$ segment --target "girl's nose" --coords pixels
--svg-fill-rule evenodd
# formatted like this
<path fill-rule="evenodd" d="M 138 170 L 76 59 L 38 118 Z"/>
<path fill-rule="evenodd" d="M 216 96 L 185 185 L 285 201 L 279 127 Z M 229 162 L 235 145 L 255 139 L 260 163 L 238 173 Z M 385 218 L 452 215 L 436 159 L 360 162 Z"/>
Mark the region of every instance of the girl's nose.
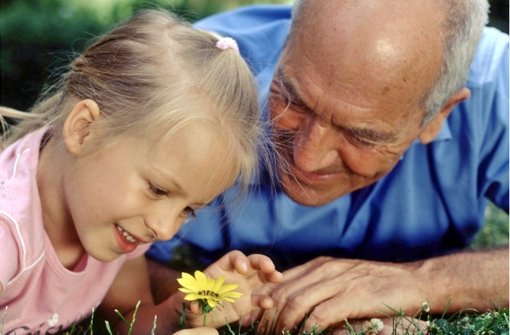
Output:
<path fill-rule="evenodd" d="M 164 240 L 168 240 L 172 238 L 176 234 L 177 230 L 176 228 L 177 224 L 173 224 L 168 219 L 165 221 L 156 220 L 152 220 L 146 224 L 153 233 L 154 239 L 159 241 Z"/>
<path fill-rule="evenodd" d="M 146 227 L 151 231 L 154 240 L 168 240 L 172 238 L 177 232 L 180 227 L 184 221 L 184 218 L 180 215 L 180 211 L 174 210 L 167 210 L 161 210 L 146 218 L 145 223 Z"/>

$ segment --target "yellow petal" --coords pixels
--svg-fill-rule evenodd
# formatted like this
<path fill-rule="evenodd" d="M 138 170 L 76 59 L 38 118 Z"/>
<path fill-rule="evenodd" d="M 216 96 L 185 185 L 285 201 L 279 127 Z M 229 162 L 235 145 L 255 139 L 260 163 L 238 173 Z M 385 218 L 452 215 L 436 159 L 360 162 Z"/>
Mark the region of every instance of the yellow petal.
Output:
<path fill-rule="evenodd" d="M 211 308 L 215 308 L 217 304 L 217 301 L 215 299 L 207 298 L 207 302 L 208 304 Z"/>
<path fill-rule="evenodd" d="M 189 274 L 187 273 L 182 273 L 182 274 L 181 278 L 177 279 L 178 283 L 183 287 L 195 291 L 197 290 L 197 282 L 195 278 Z"/>
<path fill-rule="evenodd" d="M 219 292 L 219 291 L 221 288 L 224 282 L 224 278 L 223 276 L 219 278 L 215 281 L 215 284 L 212 290 L 215 292 Z"/>
<path fill-rule="evenodd" d="M 210 278 L 207 279 L 209 279 L 208 282 L 208 290 L 210 290 L 214 292 L 218 291 L 215 289 L 218 283 L 218 280 Z"/>
<path fill-rule="evenodd" d="M 208 286 L 208 281 L 209 281 L 206 275 L 202 272 L 197 270 L 196 272 L 195 270 L 195 276 L 198 290 L 206 290 Z"/>
<path fill-rule="evenodd" d="M 235 290 L 238 286 L 237 284 L 229 284 L 222 286 L 219 291 L 216 291 L 220 294 L 223 294 L 227 292 Z"/>
<path fill-rule="evenodd" d="M 187 294 L 184 298 L 184 300 L 191 301 L 199 300 L 203 298 L 202 297 L 194 293 L 189 293 L 191 294 Z"/>
<path fill-rule="evenodd" d="M 241 292 L 229 292 L 227 293 L 223 295 L 222 294 L 223 299 L 230 298 L 238 299 L 239 298 L 243 295 Z"/>

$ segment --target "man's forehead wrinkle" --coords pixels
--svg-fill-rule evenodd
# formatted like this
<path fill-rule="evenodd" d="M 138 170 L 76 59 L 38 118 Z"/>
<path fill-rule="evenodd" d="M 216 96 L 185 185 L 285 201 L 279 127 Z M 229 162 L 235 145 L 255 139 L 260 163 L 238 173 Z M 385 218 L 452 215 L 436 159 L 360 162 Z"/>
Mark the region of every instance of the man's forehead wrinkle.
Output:
<path fill-rule="evenodd" d="M 425 66 L 427 62 L 416 61 L 433 52 L 436 46 L 430 43 L 431 36 L 424 31 L 425 27 L 437 21 L 437 14 L 423 13 L 423 18 L 411 19 L 404 14 L 397 15 L 393 9 L 398 5 L 407 13 L 416 13 L 422 6 L 407 5 L 400 1 L 391 1 L 383 5 L 379 4 L 364 5 L 361 11 L 361 5 L 354 1 L 343 4 L 341 9 L 335 4 L 325 1 L 312 2 L 309 14 L 322 14 L 316 18 L 308 20 L 303 20 L 306 27 L 305 31 L 299 34 L 298 39 L 306 40 L 304 49 L 313 52 L 317 52 L 316 57 L 321 55 L 323 63 L 329 60 L 333 67 L 329 70 L 335 70 L 334 63 L 343 59 L 349 64 L 349 59 L 356 59 L 358 65 L 376 73 L 384 73 L 395 77 L 395 83 L 412 80 L 412 74 L 420 70 L 421 65 Z M 416 21 L 417 28 L 411 23 Z M 436 33 L 436 28 L 431 30 Z"/>
<path fill-rule="evenodd" d="M 353 58 L 352 50 L 347 47 L 337 46 L 330 50 L 321 47 L 315 48 L 308 41 L 302 40 L 302 36 L 298 35 L 287 46 L 281 65 L 281 71 L 285 80 L 293 90 L 295 103 L 301 102 L 316 114 L 335 120 L 336 111 L 351 110 L 357 113 L 362 118 L 373 117 L 377 114 L 383 113 L 386 117 L 386 121 L 397 127 L 401 127 L 411 115 L 407 111 L 415 110 L 418 97 L 413 92 L 420 87 L 415 87 L 417 78 L 408 79 L 412 74 L 399 79 L 393 69 L 383 71 L 378 64 L 364 55 L 354 57 L 357 61 L 353 63 L 348 60 Z M 396 52 L 388 41 L 380 43 L 380 47 L 388 57 Z M 334 123 L 345 122 L 345 119 Z M 409 66 L 407 58 L 404 62 Z M 378 118 L 378 123 L 384 121 Z"/>
<path fill-rule="evenodd" d="M 381 85 L 365 85 L 363 82 L 369 79 L 363 77 L 359 71 L 348 66 L 340 54 L 335 57 L 328 55 L 328 51 L 315 48 L 311 50 L 306 46 L 301 54 L 294 52 L 293 48 L 289 50 L 289 59 L 292 59 L 293 66 L 299 67 L 299 70 L 289 71 L 287 68 L 284 73 L 289 82 L 291 78 L 297 82 L 291 82 L 295 88 L 296 93 L 304 99 L 303 95 L 312 96 L 316 96 L 319 94 L 310 94 L 311 92 L 318 93 L 323 90 L 326 91 L 320 95 L 325 95 L 327 90 L 330 95 L 329 98 L 344 96 L 347 90 L 350 97 L 358 97 L 363 95 L 365 99 L 359 99 L 358 103 L 363 101 L 362 107 L 370 108 L 371 104 L 369 97 L 371 95 L 375 98 L 382 96 L 391 95 L 391 91 L 396 89 L 401 91 L 405 86 L 405 80 L 394 80 L 388 81 L 383 78 L 394 73 L 385 71 L 385 76 L 381 75 Z M 373 68 L 373 71 L 381 72 L 381 67 L 372 59 L 360 59 L 360 61 L 356 66 L 363 68 Z M 320 101 L 306 101 L 310 106 L 318 104 Z M 342 86 L 342 90 L 336 89 L 334 92 L 328 91 L 333 87 L 337 87 Z M 364 87 L 364 92 L 360 92 L 360 87 Z M 345 55 L 345 57 L 350 57 L 353 55 Z M 298 45 L 302 41 L 296 41 Z M 299 57 L 303 59 L 295 61 Z"/>
<path fill-rule="evenodd" d="M 306 80 L 300 80 L 294 71 L 288 71 L 293 67 L 283 67 L 278 70 L 278 78 L 290 99 L 295 103 L 304 105 L 316 114 L 320 114 L 321 118 L 333 119 L 332 122 L 336 123 L 334 111 L 340 109 L 347 110 L 355 108 L 358 113 L 371 114 L 377 112 L 376 98 L 380 97 L 379 92 L 370 92 L 367 87 L 361 92 L 356 82 L 334 78 L 331 74 L 318 77 L 324 81 L 316 85 L 308 81 L 310 76 L 302 77 Z M 328 91 L 327 88 L 336 87 L 336 91 Z M 322 87 L 327 87 L 325 92 Z M 375 99 L 370 99 L 371 95 Z M 338 89 L 339 85 L 342 88 Z M 325 77 L 329 79 L 324 80 Z"/>

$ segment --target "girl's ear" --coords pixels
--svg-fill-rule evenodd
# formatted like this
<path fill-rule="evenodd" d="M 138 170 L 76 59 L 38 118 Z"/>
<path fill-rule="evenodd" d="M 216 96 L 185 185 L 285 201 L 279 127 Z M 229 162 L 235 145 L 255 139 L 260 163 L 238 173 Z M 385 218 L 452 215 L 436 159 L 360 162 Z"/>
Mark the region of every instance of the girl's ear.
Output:
<path fill-rule="evenodd" d="M 423 130 L 419 136 L 419 139 L 422 144 L 427 144 L 431 142 L 436 138 L 440 131 L 444 122 L 447 118 L 455 106 L 470 97 L 470 90 L 464 87 L 456 92 L 443 106 L 439 112 L 430 120 Z"/>
<path fill-rule="evenodd" d="M 66 146 L 71 153 L 77 156 L 79 156 L 83 151 L 85 143 L 91 138 L 92 134 L 91 135 L 92 128 L 90 127 L 92 123 L 100 119 L 101 114 L 99 107 L 96 102 L 90 99 L 84 99 L 75 104 L 63 124 L 63 136 Z"/>

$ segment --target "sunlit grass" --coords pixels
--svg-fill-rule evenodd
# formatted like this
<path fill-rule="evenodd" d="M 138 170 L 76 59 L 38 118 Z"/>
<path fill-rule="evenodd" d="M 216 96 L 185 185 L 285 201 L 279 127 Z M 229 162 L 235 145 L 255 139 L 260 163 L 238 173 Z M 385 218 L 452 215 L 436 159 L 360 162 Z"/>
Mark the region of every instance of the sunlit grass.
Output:
<path fill-rule="evenodd" d="M 410 317 L 401 312 L 393 310 L 392 333 L 404 335 L 508 335 L 510 326 L 509 317 L 509 309 L 495 309 L 489 312 L 479 313 L 473 310 L 469 310 L 451 315 L 431 315 L 424 311 L 420 312 L 416 317 Z M 86 320 L 59 334 L 72 335 L 115 335 L 110 326 L 110 322 L 106 321 L 102 323 L 95 321 L 93 315 Z M 381 331 L 378 325 L 379 319 L 372 319 L 367 321 L 362 329 L 355 329 L 348 320 L 342 325 L 349 335 L 374 335 Z M 220 335 L 259 335 L 256 324 L 249 327 L 243 328 L 236 324 L 230 324 L 218 330 Z M 335 330 L 313 328 L 311 331 L 282 331 L 280 335 L 331 335 Z M 119 316 L 128 327 L 129 335 L 137 319 L 127 320 L 118 312 Z M 147 333 L 155 334 L 157 330 L 157 318 L 155 318 L 152 327 Z"/>

